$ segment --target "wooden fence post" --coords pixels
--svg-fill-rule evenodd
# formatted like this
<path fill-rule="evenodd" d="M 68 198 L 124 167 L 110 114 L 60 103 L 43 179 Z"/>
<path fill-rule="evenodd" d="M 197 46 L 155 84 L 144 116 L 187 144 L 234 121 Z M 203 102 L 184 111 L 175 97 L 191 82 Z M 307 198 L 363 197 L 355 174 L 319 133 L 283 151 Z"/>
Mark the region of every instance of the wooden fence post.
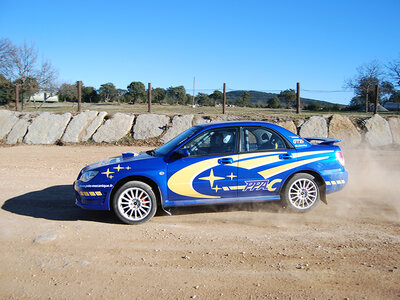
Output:
<path fill-rule="evenodd" d="M 224 83 L 223 86 L 223 108 L 222 113 L 225 114 L 226 104 L 226 83 Z"/>
<path fill-rule="evenodd" d="M 78 111 L 80 114 L 81 110 L 81 96 L 82 92 L 81 94 L 82 86 L 82 81 L 77 81 L 77 85 L 78 101 Z"/>
<path fill-rule="evenodd" d="M 151 107 L 152 103 L 151 94 L 151 83 L 148 83 L 148 112 L 151 113 Z"/>
<path fill-rule="evenodd" d="M 374 114 L 377 114 L 379 102 L 379 85 L 375 85 L 375 101 L 374 110 Z"/>
<path fill-rule="evenodd" d="M 296 87 L 296 113 L 299 114 L 300 112 L 300 105 L 301 107 L 300 98 L 300 84 L 301 83 L 297 82 Z"/>
<path fill-rule="evenodd" d="M 18 111 L 19 109 L 19 86 L 17 83 L 15 86 L 15 110 Z"/>

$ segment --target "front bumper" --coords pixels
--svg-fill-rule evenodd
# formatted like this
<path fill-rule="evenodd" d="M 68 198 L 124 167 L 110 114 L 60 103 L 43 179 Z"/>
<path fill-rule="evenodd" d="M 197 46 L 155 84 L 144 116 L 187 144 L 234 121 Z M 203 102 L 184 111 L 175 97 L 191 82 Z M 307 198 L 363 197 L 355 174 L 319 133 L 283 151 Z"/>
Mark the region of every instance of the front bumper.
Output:
<path fill-rule="evenodd" d="M 74 183 L 74 188 L 76 201 L 75 204 L 80 207 L 85 209 L 100 210 L 108 210 L 110 209 L 107 196 L 111 192 L 112 186 L 111 184 L 105 184 L 93 185 L 77 180 Z"/>

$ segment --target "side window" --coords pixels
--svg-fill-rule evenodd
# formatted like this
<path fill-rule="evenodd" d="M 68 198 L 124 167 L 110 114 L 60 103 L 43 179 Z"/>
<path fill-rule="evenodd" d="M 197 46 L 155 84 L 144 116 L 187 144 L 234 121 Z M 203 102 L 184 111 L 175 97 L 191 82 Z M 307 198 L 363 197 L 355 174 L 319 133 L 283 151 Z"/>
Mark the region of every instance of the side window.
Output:
<path fill-rule="evenodd" d="M 267 128 L 259 127 L 245 127 L 241 129 L 241 133 L 240 152 L 247 152 L 267 150 L 276 150 L 287 149 L 286 144 L 280 135 L 271 130 Z"/>
<path fill-rule="evenodd" d="M 183 148 L 188 150 L 189 157 L 190 156 L 208 155 L 225 154 L 232 153 L 236 152 L 236 144 L 237 130 L 234 128 L 224 128 L 220 129 L 215 129 L 206 131 L 200 134 L 191 141 L 186 144 Z"/>

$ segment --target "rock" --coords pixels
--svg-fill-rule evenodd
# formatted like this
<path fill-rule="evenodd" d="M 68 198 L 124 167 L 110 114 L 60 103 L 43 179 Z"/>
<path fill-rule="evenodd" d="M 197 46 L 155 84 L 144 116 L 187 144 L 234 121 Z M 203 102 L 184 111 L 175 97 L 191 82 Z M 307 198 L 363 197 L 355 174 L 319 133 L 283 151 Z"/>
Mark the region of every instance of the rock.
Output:
<path fill-rule="evenodd" d="M 29 115 L 26 116 L 18 120 L 12 129 L 7 138 L 6 144 L 14 144 L 22 142 L 25 135 L 30 124 L 29 119 Z"/>
<path fill-rule="evenodd" d="M 367 130 L 365 135 L 365 139 L 368 144 L 372 146 L 383 146 L 392 144 L 393 140 L 389 124 L 385 119 L 377 114 L 370 118 L 365 121 L 365 126 Z"/>
<path fill-rule="evenodd" d="M 162 142 L 165 143 L 172 139 L 182 132 L 192 127 L 193 115 L 185 115 L 183 116 L 175 116 L 172 121 L 172 125 L 161 139 Z"/>
<path fill-rule="evenodd" d="M 62 136 L 67 125 L 71 118 L 71 113 L 66 113 L 62 115 L 58 115 L 47 112 L 44 112 L 34 119 L 32 123 L 28 128 L 28 132 L 24 139 L 24 143 L 31 144 L 53 144 L 57 142 Z"/>
<path fill-rule="evenodd" d="M 169 117 L 164 115 L 150 114 L 142 114 L 137 117 L 135 125 L 133 129 L 133 135 L 134 139 L 137 139 L 141 140 L 160 136 L 163 132 L 167 126 L 169 122 Z"/>
<path fill-rule="evenodd" d="M 286 121 L 282 122 L 279 122 L 276 124 L 290 131 L 295 134 L 297 134 L 297 128 L 293 121 Z"/>
<path fill-rule="evenodd" d="M 299 128 L 305 123 L 305 120 L 301 119 L 295 119 L 294 122 L 296 127 Z"/>
<path fill-rule="evenodd" d="M 392 135 L 394 144 L 400 144 L 400 118 L 393 117 L 388 120 Z"/>
<path fill-rule="evenodd" d="M 332 116 L 329 126 L 329 133 L 328 138 L 341 139 L 342 141 L 340 145 L 352 147 L 358 146 L 361 142 L 361 135 L 353 124 L 348 117 L 336 114 Z"/>
<path fill-rule="evenodd" d="M 99 113 L 96 111 L 85 111 L 73 117 L 68 126 L 62 138 L 62 141 L 65 142 L 77 143 L 81 141 L 80 138 L 85 129 L 88 127 L 97 115 Z"/>
<path fill-rule="evenodd" d="M 88 126 L 82 133 L 82 135 L 80 141 L 84 142 L 89 140 L 100 126 L 102 125 L 105 117 L 106 117 L 107 113 L 108 112 L 100 112 L 97 116 Z"/>
<path fill-rule="evenodd" d="M 42 234 L 36 238 L 35 238 L 33 242 L 36 244 L 39 244 L 45 242 L 51 241 L 56 239 L 56 235 L 52 232 L 48 233 L 46 233 Z"/>
<path fill-rule="evenodd" d="M 196 116 L 194 119 L 193 124 L 196 125 L 208 123 L 212 122 L 211 121 L 209 118 L 205 118 Z"/>
<path fill-rule="evenodd" d="M 7 110 L 0 110 L 0 140 L 4 138 L 10 131 L 14 125 L 15 125 L 18 120 L 18 119 L 15 115 L 15 113 Z"/>
<path fill-rule="evenodd" d="M 326 121 L 324 118 L 317 116 L 312 116 L 301 126 L 300 131 L 300 136 L 305 137 L 321 137 L 326 138 L 328 135 L 328 130 Z"/>
<path fill-rule="evenodd" d="M 93 140 L 98 143 L 105 142 L 110 143 L 118 141 L 130 132 L 135 116 L 121 113 L 116 113 L 113 117 L 105 122 L 105 124 L 100 127 L 93 136 Z"/>
<path fill-rule="evenodd" d="M 226 115 L 219 115 L 215 116 L 212 118 L 212 122 L 220 122 L 231 121 L 240 120 L 240 117 L 236 116 L 229 115 L 225 114 Z"/>

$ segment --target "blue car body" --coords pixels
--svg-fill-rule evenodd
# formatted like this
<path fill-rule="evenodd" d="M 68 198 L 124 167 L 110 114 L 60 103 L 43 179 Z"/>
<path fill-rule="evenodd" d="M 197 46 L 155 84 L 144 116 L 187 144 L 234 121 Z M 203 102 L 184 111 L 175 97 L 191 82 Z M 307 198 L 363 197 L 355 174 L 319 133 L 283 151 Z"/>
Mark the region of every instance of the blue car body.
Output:
<path fill-rule="evenodd" d="M 348 175 L 341 160 L 342 156 L 340 148 L 334 144 L 338 140 L 315 138 L 303 138 L 279 126 L 264 122 L 240 121 L 232 122 L 211 123 L 194 126 L 157 150 L 144 153 L 125 153 L 120 156 L 94 163 L 82 169 L 74 185 L 77 205 L 84 209 L 111 210 L 114 195 L 121 186 L 130 181 L 141 181 L 151 186 L 161 205 L 166 210 L 170 207 L 212 204 L 280 200 L 282 190 L 286 183 L 294 174 L 301 173 L 312 174 L 318 183 L 322 201 L 326 202 L 325 195 L 342 189 L 347 183 Z M 221 136 L 224 149 L 220 148 L 210 153 L 212 138 L 206 135 L 216 136 L 223 131 Z M 207 140 L 208 148 L 200 147 Z M 266 141 L 265 150 L 262 146 L 264 137 Z"/>

